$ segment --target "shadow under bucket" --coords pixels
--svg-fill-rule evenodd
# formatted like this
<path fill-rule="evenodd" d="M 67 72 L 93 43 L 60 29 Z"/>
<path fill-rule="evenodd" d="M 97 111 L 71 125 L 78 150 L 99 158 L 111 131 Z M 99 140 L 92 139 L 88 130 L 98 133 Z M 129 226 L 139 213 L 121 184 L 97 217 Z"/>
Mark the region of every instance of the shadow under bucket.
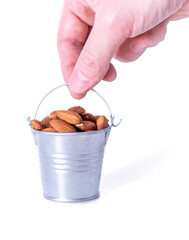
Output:
<path fill-rule="evenodd" d="M 116 125 L 113 124 L 113 119 L 110 109 L 106 102 L 99 93 L 92 89 L 96 93 L 101 97 L 107 106 L 110 112 L 111 125 L 106 129 L 89 132 L 64 133 L 48 132 L 34 130 L 30 125 L 33 136 L 38 149 L 40 164 L 43 192 L 45 199 L 61 202 L 79 202 L 91 200 L 99 197 L 99 189 L 104 152 L 105 148 L 112 126 L 118 126 L 120 122 Z M 36 117 L 39 107 L 48 94 L 60 87 L 68 85 L 64 84 L 50 91 L 41 101 L 37 109 L 35 116 Z M 31 121 L 29 117 L 27 121 Z"/>

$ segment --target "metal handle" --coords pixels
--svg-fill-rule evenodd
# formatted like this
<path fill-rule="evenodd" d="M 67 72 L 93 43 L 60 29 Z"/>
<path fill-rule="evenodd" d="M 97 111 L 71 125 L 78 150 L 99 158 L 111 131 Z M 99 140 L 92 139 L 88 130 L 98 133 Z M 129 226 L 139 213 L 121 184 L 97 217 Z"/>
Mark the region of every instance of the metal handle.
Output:
<path fill-rule="evenodd" d="M 96 90 L 92 89 L 90 90 L 92 91 L 100 97 L 108 109 L 109 111 L 111 123 L 111 127 L 112 126 L 116 127 L 119 126 L 122 120 L 121 118 L 117 124 L 114 123 L 114 120 L 115 116 L 113 116 L 110 108 L 107 102 L 106 101 Z M 67 86 L 70 84 L 66 83 L 61 85 L 60 85 L 49 91 L 41 100 L 36 110 L 36 112 L 34 116 L 34 119 L 36 119 L 37 114 L 40 107 L 45 98 L 51 93 L 61 87 Z"/>

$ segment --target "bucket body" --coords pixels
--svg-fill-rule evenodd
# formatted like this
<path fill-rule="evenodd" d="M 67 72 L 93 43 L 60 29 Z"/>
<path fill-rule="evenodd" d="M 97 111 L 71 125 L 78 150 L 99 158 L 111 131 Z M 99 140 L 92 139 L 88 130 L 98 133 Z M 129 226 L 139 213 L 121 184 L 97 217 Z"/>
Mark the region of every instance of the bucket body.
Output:
<path fill-rule="evenodd" d="M 44 198 L 51 200 L 62 202 L 78 202 L 90 200 L 99 197 L 99 188 L 104 152 L 105 147 L 111 130 L 111 125 L 107 128 L 99 131 L 70 133 L 57 133 L 38 131 L 31 128 L 38 150 L 40 162 L 41 174 Z"/>

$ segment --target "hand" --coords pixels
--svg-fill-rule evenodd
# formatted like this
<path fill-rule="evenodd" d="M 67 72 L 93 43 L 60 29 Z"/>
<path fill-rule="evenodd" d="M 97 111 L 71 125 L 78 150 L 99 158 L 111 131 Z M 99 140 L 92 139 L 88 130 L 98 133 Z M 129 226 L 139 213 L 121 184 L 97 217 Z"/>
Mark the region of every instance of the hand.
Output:
<path fill-rule="evenodd" d="M 81 98 L 85 96 L 88 91 L 102 80 L 109 81 L 113 81 L 116 77 L 116 71 L 114 67 L 110 62 L 113 57 L 121 61 L 129 62 L 135 60 L 142 55 L 147 48 L 155 46 L 165 38 L 167 24 L 171 20 L 176 20 L 189 16 L 189 0 L 99 0 L 65 0 L 59 27 L 58 36 L 58 47 L 62 71 L 65 81 L 69 83 L 69 88 L 71 95 L 75 98 Z"/>

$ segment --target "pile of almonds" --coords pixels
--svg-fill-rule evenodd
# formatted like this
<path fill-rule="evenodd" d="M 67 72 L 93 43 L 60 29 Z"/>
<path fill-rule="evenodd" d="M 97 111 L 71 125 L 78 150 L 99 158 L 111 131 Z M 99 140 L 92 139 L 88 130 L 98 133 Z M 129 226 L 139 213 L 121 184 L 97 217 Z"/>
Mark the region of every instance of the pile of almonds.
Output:
<path fill-rule="evenodd" d="M 85 109 L 79 106 L 75 106 L 73 107 L 72 107 L 67 110 L 59 110 L 51 112 L 49 115 L 42 119 L 42 121 L 39 121 L 35 119 L 30 121 L 32 127 L 36 130 L 44 131 L 49 132 L 61 132 L 65 133 L 78 132 L 86 132 L 105 129 L 109 126 L 108 121 L 108 119 L 104 116 L 95 116 L 89 113 L 86 113 Z"/>

